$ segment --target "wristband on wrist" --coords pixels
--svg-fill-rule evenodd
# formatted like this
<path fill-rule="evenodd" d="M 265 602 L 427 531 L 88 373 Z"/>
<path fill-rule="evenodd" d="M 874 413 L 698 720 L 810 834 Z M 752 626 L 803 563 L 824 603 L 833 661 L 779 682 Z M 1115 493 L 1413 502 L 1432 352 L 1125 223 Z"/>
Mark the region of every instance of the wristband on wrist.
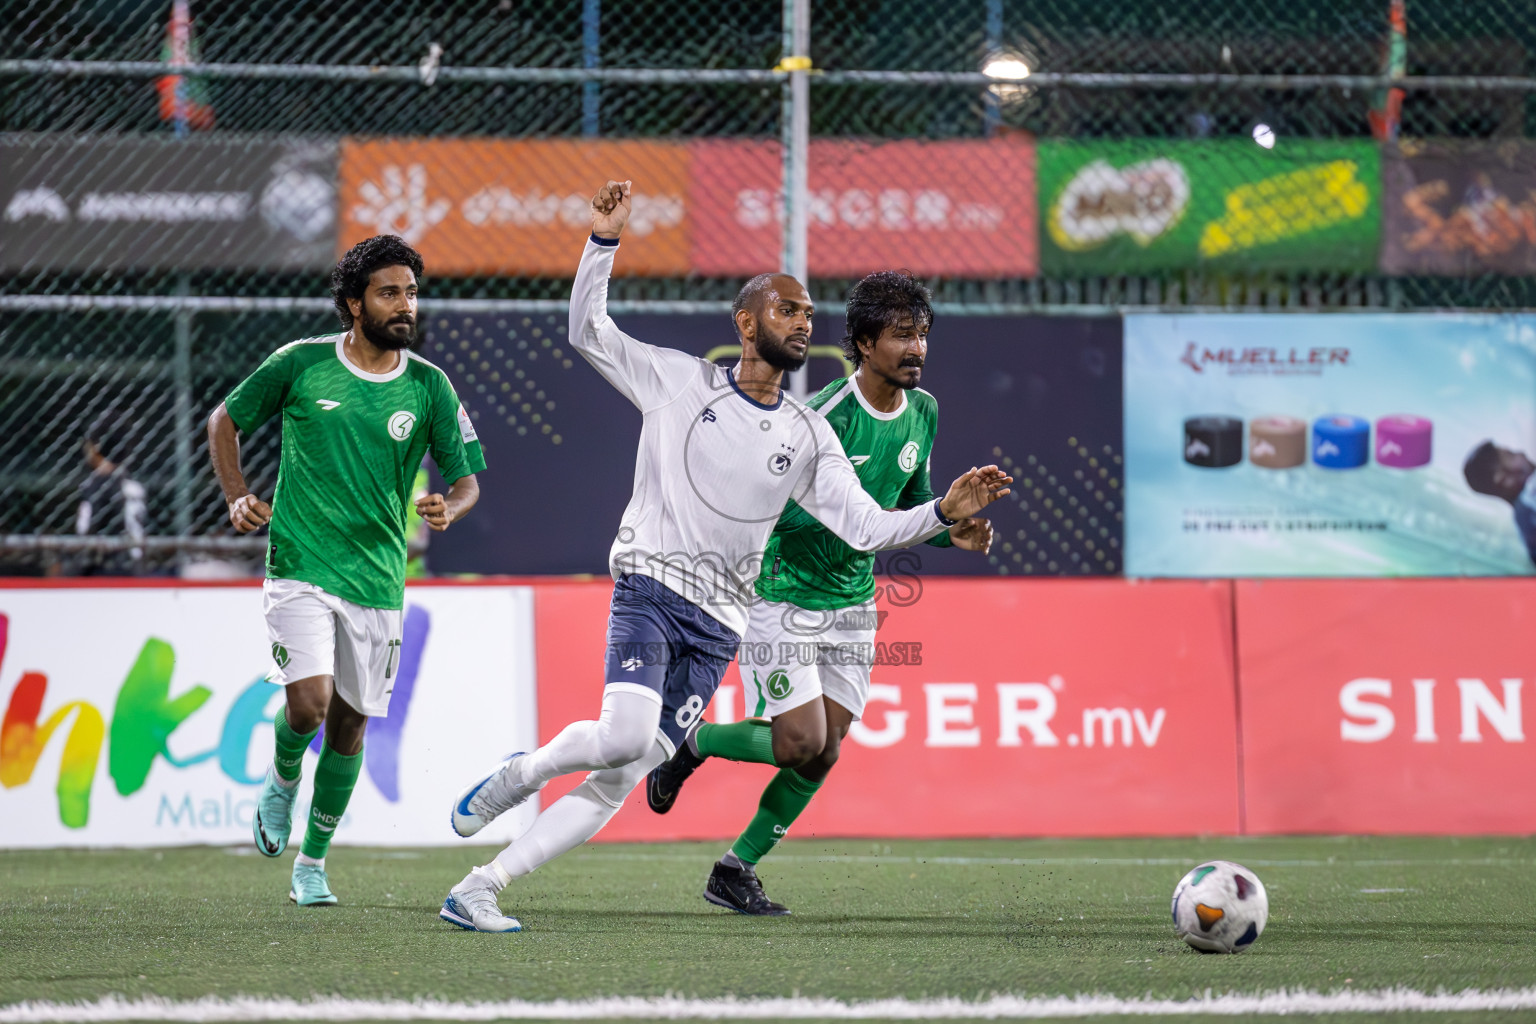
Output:
<path fill-rule="evenodd" d="M 934 513 L 941 523 L 946 527 L 953 527 L 959 520 L 951 520 L 944 515 L 941 509 L 942 498 L 935 498 L 933 505 Z"/>

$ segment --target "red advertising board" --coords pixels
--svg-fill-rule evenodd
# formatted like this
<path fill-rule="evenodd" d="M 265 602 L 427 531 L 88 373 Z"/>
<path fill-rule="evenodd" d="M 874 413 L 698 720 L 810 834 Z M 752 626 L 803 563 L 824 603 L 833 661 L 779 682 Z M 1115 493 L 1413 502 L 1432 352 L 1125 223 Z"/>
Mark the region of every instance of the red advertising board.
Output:
<path fill-rule="evenodd" d="M 809 159 L 808 261 L 814 276 L 857 276 L 898 266 L 919 274 L 982 277 L 1034 276 L 1038 269 L 1034 139 L 1015 135 L 993 140 L 867 142 L 831 139 L 811 141 Z M 691 144 L 689 199 L 693 244 L 691 261 L 695 274 L 731 276 L 756 274 L 780 266 L 783 234 L 777 198 L 783 173 L 779 143 L 704 139 Z"/>
<path fill-rule="evenodd" d="M 1536 621 L 1536 581 L 1512 580 L 1270 581 L 1237 583 L 1240 686 L 1247 831 L 1255 833 L 1529 833 L 1536 830 L 1536 791 L 1524 783 L 1536 770 L 1536 753 L 1525 738 L 1522 683 L 1536 675 L 1536 649 L 1530 640 Z"/>
<path fill-rule="evenodd" d="M 926 579 L 919 588 L 901 586 L 879 600 L 887 663 L 874 667 L 871 706 L 844 748 L 839 765 L 796 827 L 797 836 L 878 836 L 1181 835 L 1239 830 L 1230 592 L 1228 583 Z M 540 586 L 536 601 L 539 736 L 545 742 L 570 721 L 595 717 L 601 703 L 603 642 L 610 586 L 578 583 Z M 601 836 L 609 840 L 729 839 L 747 823 L 772 768 L 712 761 L 695 775 L 671 814 L 656 817 L 637 792 Z M 742 708 L 740 679 L 734 665 L 710 711 L 719 719 L 735 718 Z M 553 782 L 544 793 L 546 805 L 581 780 L 575 776 Z"/>

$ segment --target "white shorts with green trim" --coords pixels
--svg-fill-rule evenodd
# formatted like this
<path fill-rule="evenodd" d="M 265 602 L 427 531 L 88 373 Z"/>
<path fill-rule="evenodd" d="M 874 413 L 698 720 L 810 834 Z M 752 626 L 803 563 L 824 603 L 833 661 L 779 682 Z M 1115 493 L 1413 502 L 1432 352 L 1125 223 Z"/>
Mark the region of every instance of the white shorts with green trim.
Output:
<path fill-rule="evenodd" d="M 364 607 L 335 596 L 310 583 L 281 579 L 266 579 L 263 588 L 263 607 L 274 665 L 266 678 L 279 686 L 320 675 L 333 676 L 335 692 L 359 713 L 375 718 L 387 714 L 400 656 L 402 610 Z"/>
<path fill-rule="evenodd" d="M 878 619 L 873 600 L 856 606 L 830 610 L 809 610 L 792 604 L 761 601 L 751 607 L 746 635 L 737 655 L 745 690 L 744 714 L 750 717 L 775 717 L 822 695 L 850 711 L 855 719 L 861 718 L 868 698 Z"/>

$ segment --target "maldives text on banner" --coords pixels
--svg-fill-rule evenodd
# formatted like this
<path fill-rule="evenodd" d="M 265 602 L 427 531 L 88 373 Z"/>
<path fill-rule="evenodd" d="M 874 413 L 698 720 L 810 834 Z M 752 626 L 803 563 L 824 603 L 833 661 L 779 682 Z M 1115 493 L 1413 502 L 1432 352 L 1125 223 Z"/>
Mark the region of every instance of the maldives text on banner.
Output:
<path fill-rule="evenodd" d="M 263 680 L 271 664 L 259 585 L 216 587 L 0 588 L 0 697 L 6 702 L 0 741 L 0 847 L 113 846 L 249 843 L 255 798 L 272 752 L 272 717 L 283 701 L 279 687 Z M 532 594 L 528 588 L 413 585 L 407 589 L 400 667 L 388 717 L 371 721 L 364 746 L 364 775 L 336 835 L 341 844 L 416 845 L 459 842 L 449 829 L 447 809 L 462 786 L 500 756 L 533 741 Z M 532 806 L 496 822 L 494 839 L 515 836 L 532 820 Z M 304 821 L 310 788 L 306 781 L 294 819 Z M 315 755 L 306 758 L 306 779 L 313 777 Z"/>
<path fill-rule="evenodd" d="M 1529 834 L 1536 829 L 1536 792 L 1520 782 L 1536 772 L 1536 757 L 1523 711 L 1531 696 L 1523 684 L 1536 678 L 1536 655 L 1529 641 L 1536 616 L 1536 580 L 1303 581 L 1269 580 L 1236 584 L 1247 829 L 1254 833 Z"/>
<path fill-rule="evenodd" d="M 1256 315 L 1126 316 L 1124 343 L 1127 572 L 1139 576 L 1363 576 L 1531 574 L 1536 552 L 1536 468 L 1525 456 L 1536 451 L 1536 317 L 1525 315 Z"/>
<path fill-rule="evenodd" d="M 1196 582 L 1127 583 L 1121 580 L 977 580 L 882 577 L 870 706 L 845 743 L 838 766 L 794 829 L 797 836 L 885 836 L 1186 835 L 1192 832 L 1234 833 L 1239 827 L 1229 584 Z M 597 582 L 544 585 L 537 592 L 540 739 L 546 741 L 571 721 L 594 717 L 601 702 L 604 634 L 611 584 Z M 655 816 L 638 792 L 599 837 L 608 840 L 723 839 L 734 837 L 750 818 L 772 768 L 711 760 L 693 776 L 670 814 Z M 736 720 L 745 712 L 742 670 L 733 665 L 711 709 L 715 720 Z M 543 793 L 546 805 L 580 781 L 580 774 L 553 782 Z M 1084 630 L 1099 630 L 1106 621 L 1115 627 L 1105 642 L 1083 643 Z M 743 653 L 749 688 L 754 652 Z"/>

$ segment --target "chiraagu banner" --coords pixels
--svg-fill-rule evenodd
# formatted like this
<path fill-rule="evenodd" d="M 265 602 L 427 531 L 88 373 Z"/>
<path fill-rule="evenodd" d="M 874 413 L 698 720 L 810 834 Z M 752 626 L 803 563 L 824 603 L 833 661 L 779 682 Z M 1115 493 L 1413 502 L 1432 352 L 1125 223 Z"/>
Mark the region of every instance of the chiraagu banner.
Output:
<path fill-rule="evenodd" d="M 205 587 L 4 587 L 0 598 L 0 848 L 77 845 L 145 846 L 250 842 L 252 809 L 272 750 L 272 718 L 282 701 L 281 688 L 264 680 L 270 659 L 257 584 Z M 533 739 L 532 598 L 527 588 L 427 586 L 408 588 L 398 675 L 388 716 L 371 721 L 364 747 L 365 771 L 336 836 L 339 843 L 416 845 L 454 842 L 446 811 L 461 787 L 500 755 Z M 516 834 L 531 818 L 531 807 L 496 823 L 497 839 Z M 308 761 L 296 822 L 306 813 L 317 743 Z"/>
<path fill-rule="evenodd" d="M 1366 271 L 1375 268 L 1380 235 L 1381 160 L 1373 142 L 1283 139 L 1269 150 L 1247 140 L 1093 140 L 1042 139 L 1037 145 L 1042 273 L 1051 274 L 1132 274 L 1205 265 L 1213 268 Z"/>
<path fill-rule="evenodd" d="M 835 655 L 873 658 L 871 697 L 864 719 L 854 725 L 829 780 L 793 829 L 796 836 L 884 836 L 1179 835 L 1238 831 L 1237 730 L 1232 658 L 1230 584 L 1187 581 L 926 579 L 898 574 L 881 578 L 875 649 Z M 571 721 L 595 717 L 601 702 L 604 634 L 611 584 L 540 585 L 537 592 L 540 739 L 546 741 Z M 773 768 L 710 760 L 689 781 L 675 807 L 664 817 L 650 812 L 640 789 L 599 836 L 606 840 L 729 839 L 747 824 Z M 727 722 L 752 714 L 758 699 L 752 671 L 766 653 L 746 644 L 704 717 Z M 553 781 L 541 794 L 547 805 L 582 780 L 580 774 Z M 1085 642 L 1085 629 L 1114 624 L 1098 641 Z"/>

